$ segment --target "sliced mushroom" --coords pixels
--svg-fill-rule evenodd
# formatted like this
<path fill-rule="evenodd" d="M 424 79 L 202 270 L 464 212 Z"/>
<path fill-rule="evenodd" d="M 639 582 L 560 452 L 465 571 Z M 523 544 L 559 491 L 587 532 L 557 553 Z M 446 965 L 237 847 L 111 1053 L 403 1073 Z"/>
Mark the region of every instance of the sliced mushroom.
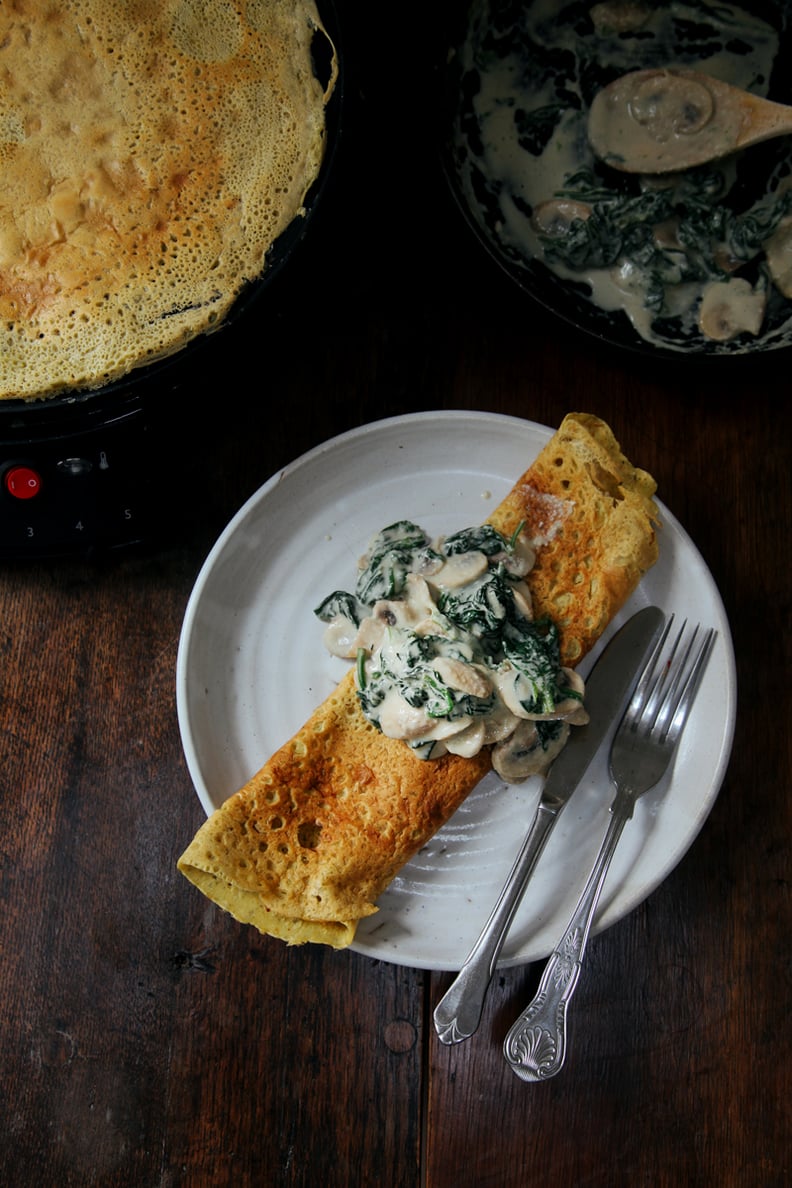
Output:
<path fill-rule="evenodd" d="M 440 656 L 432 659 L 432 667 L 448 687 L 478 698 L 488 698 L 492 692 L 492 684 L 488 677 L 477 667 L 457 659 L 445 656 Z"/>
<path fill-rule="evenodd" d="M 537 765 L 535 769 L 535 774 L 544 774 L 563 749 L 569 736 L 570 730 L 569 721 L 565 721 L 554 739 L 535 757 Z"/>
<path fill-rule="evenodd" d="M 553 238 L 559 239 L 566 236 L 574 222 L 585 221 L 592 215 L 592 208 L 588 205 L 577 201 L 562 199 L 551 199 L 540 204 L 533 210 L 532 223 L 535 230 L 541 234 Z"/>
<path fill-rule="evenodd" d="M 509 737 L 513 732 L 520 720 L 510 713 L 503 704 L 497 702 L 494 710 L 486 715 L 483 720 L 486 728 L 485 744 L 493 744 L 498 743 Z"/>
<path fill-rule="evenodd" d="M 358 627 L 344 615 L 338 615 L 329 621 L 323 634 L 324 645 L 331 654 L 345 659 L 354 658 L 357 648 Z"/>
<path fill-rule="evenodd" d="M 604 0 L 602 2 L 594 4 L 590 10 L 589 15 L 598 33 L 627 33 L 637 31 L 650 19 L 653 10 L 648 4 L 631 0 Z"/>
<path fill-rule="evenodd" d="M 409 608 L 411 622 L 417 622 L 432 616 L 435 612 L 435 603 L 430 589 L 425 578 L 417 574 L 409 573 L 407 577 L 405 587 L 405 598 Z"/>
<path fill-rule="evenodd" d="M 535 564 L 536 556 L 535 551 L 531 543 L 525 535 L 521 533 L 511 549 L 493 555 L 492 560 L 497 563 L 502 563 L 507 571 L 512 575 L 519 578 L 523 577 L 531 571 Z"/>
<path fill-rule="evenodd" d="M 503 702 L 510 712 L 516 717 L 523 720 L 528 717 L 519 695 L 520 673 L 508 661 L 504 661 L 495 672 L 495 682 Z"/>
<path fill-rule="evenodd" d="M 530 689 L 525 677 L 508 661 L 504 661 L 494 675 L 497 688 L 504 703 L 510 712 L 516 717 L 522 720 L 536 720 L 544 715 L 529 713 L 522 703 L 530 698 Z M 561 716 L 554 713 L 548 717 Z"/>
<path fill-rule="evenodd" d="M 586 725 L 590 719 L 588 712 L 579 702 L 569 712 L 564 714 L 562 720 L 571 725 L 579 726 Z"/>
<path fill-rule="evenodd" d="M 507 782 L 519 782 L 527 777 L 530 772 L 534 752 L 539 745 L 538 731 L 534 723 L 521 720 L 509 737 L 494 746 L 491 753 L 493 769 Z"/>
<path fill-rule="evenodd" d="M 429 587 L 425 579 L 415 574 L 409 574 L 406 583 L 407 618 L 411 630 L 418 635 L 424 635 L 442 633 L 442 629 L 440 625 L 441 617 Z"/>
<path fill-rule="evenodd" d="M 405 586 L 405 597 L 391 600 L 382 599 L 375 602 L 370 614 L 361 626 L 373 620 L 383 627 L 413 628 L 416 624 L 432 616 L 435 611 L 435 605 L 425 579 L 413 574 L 408 574 Z"/>
<path fill-rule="evenodd" d="M 525 618 L 531 620 L 533 619 L 533 609 L 531 596 L 529 588 L 525 582 L 517 582 L 512 588 L 514 598 L 515 606 L 519 613 Z"/>
<path fill-rule="evenodd" d="M 763 292 L 754 290 L 747 280 L 735 277 L 723 282 L 712 282 L 704 288 L 699 315 L 699 328 L 706 337 L 714 341 L 729 341 L 744 332 L 756 335 L 760 332 L 766 305 L 766 296 Z"/>
<path fill-rule="evenodd" d="M 788 216 L 781 221 L 777 229 L 765 246 L 767 260 L 770 273 L 776 286 L 785 297 L 792 297 L 792 216 Z"/>
<path fill-rule="evenodd" d="M 466 728 L 447 740 L 444 747 L 449 752 L 465 758 L 469 758 L 477 754 L 486 742 L 486 726 L 483 718 L 476 718 Z"/>
<path fill-rule="evenodd" d="M 432 584 L 448 589 L 456 589 L 471 583 L 481 576 L 487 571 L 488 563 L 486 555 L 478 550 L 469 552 L 457 554 L 448 557 L 440 569 L 432 575 Z"/>
<path fill-rule="evenodd" d="M 423 708 L 410 706 L 408 702 L 395 692 L 391 692 L 384 700 L 379 712 L 379 723 L 382 733 L 388 737 L 409 740 L 420 738 L 428 732 L 431 724 Z"/>
<path fill-rule="evenodd" d="M 430 718 L 422 707 L 411 706 L 400 694 L 393 690 L 388 693 L 379 710 L 379 723 L 382 733 L 389 737 L 403 739 L 411 742 L 432 740 L 439 741 L 449 739 L 466 730 L 472 720 L 468 715 L 455 718 Z"/>
<path fill-rule="evenodd" d="M 561 669 L 565 685 L 570 689 L 570 695 L 558 702 L 553 713 L 545 715 L 532 715 L 535 720 L 546 720 L 561 719 L 573 725 L 583 725 L 588 722 L 589 716 L 581 700 L 585 691 L 585 685 L 583 679 L 572 669 L 565 667 Z"/>
<path fill-rule="evenodd" d="M 520 782 L 533 774 L 543 773 L 562 749 L 568 736 L 569 726 L 565 722 L 552 742 L 545 750 L 541 745 L 536 725 L 530 721 L 521 721 L 509 738 L 493 747 L 492 752 L 493 769 L 507 782 L 514 783 Z"/>
<path fill-rule="evenodd" d="M 655 225 L 652 230 L 653 243 L 659 248 L 674 251 L 683 251 L 684 249 L 678 238 L 679 220 L 676 216 Z"/>
<path fill-rule="evenodd" d="M 367 617 L 361 624 L 354 642 L 354 651 L 350 654 L 354 657 L 357 653 L 357 649 L 364 648 L 370 655 L 381 646 L 385 632 L 389 624 L 385 617 Z"/>
<path fill-rule="evenodd" d="M 566 697 L 557 703 L 552 711 L 545 713 L 528 712 L 525 708 L 522 701 L 527 700 L 528 690 L 523 684 L 525 677 L 509 662 L 504 660 L 495 675 L 495 682 L 504 704 L 519 719 L 536 721 L 565 720 L 575 724 L 585 724 L 588 720 L 588 715 L 581 701 L 585 688 L 583 680 L 574 670 L 567 668 L 561 670 L 565 683 L 575 695 Z"/>
<path fill-rule="evenodd" d="M 744 266 L 745 260 L 733 254 L 727 244 L 719 244 L 713 250 L 713 259 L 718 268 L 725 273 L 732 273 Z M 788 293 L 785 295 L 792 295 Z"/>
<path fill-rule="evenodd" d="M 418 559 L 414 572 L 423 577 L 429 577 L 436 573 L 442 566 L 444 562 L 443 558 L 439 553 L 426 551 Z"/>

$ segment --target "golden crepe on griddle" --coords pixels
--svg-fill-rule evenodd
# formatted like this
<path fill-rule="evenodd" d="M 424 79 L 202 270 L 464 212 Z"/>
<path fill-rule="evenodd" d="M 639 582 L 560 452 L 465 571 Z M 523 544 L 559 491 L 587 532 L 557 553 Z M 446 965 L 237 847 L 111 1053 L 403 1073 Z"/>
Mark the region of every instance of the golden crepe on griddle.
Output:
<path fill-rule="evenodd" d="M 385 736 L 363 716 L 352 669 L 292 739 L 285 743 L 250 781 L 208 818 L 178 862 L 178 869 L 211 899 L 239 920 L 290 943 L 323 942 L 340 949 L 352 943 L 359 920 L 376 912 L 376 900 L 398 871 L 443 825 L 492 766 L 488 747 L 470 759 L 447 753 L 436 759 L 419 759 L 405 742 Z M 536 564 L 527 577 L 536 617 L 549 614 L 560 625 L 562 661 L 571 667 L 584 657 L 657 558 L 655 480 L 628 463 L 607 424 L 588 414 L 569 414 L 546 447 L 487 521 L 508 536 L 520 525 L 536 547 Z"/>
<path fill-rule="evenodd" d="M 335 81 L 335 64 L 326 88 L 314 77 L 311 43 L 321 25 L 313 0 L 139 0 L 126 4 L 28 0 L 0 6 L 0 399 L 41 397 L 64 389 L 97 387 L 179 347 L 196 335 L 219 324 L 246 283 L 260 276 L 271 244 L 299 214 L 323 159 L 326 103 Z"/>

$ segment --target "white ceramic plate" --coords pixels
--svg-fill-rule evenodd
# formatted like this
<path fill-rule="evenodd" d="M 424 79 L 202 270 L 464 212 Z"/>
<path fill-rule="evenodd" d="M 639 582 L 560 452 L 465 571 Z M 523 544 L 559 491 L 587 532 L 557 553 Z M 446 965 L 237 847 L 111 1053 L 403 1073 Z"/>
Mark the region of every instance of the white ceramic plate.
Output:
<path fill-rule="evenodd" d="M 445 411 L 388 419 L 354 430 L 321 445 L 273 476 L 238 512 L 214 546 L 199 575 L 186 610 L 177 663 L 178 716 L 186 760 L 201 803 L 208 815 L 245 783 L 277 747 L 299 728 L 343 674 L 345 664 L 323 652 L 322 625 L 312 612 L 328 592 L 352 587 L 357 561 L 375 532 L 397 519 L 410 518 L 435 535 L 482 522 L 551 436 L 550 429 L 516 418 L 483 413 Z M 621 840 L 602 894 L 595 930 L 610 926 L 641 902 L 678 863 L 698 833 L 720 789 L 733 739 L 736 691 L 734 658 L 729 627 L 720 597 L 702 557 L 675 518 L 661 505 L 663 525 L 659 560 L 613 625 L 649 603 L 715 627 L 719 635 L 671 774 L 641 801 Z M 379 900 L 379 912 L 359 925 L 353 949 L 375 958 L 426 969 L 458 970 L 488 915 L 532 817 L 541 786 L 536 776 L 521 786 L 506 786 L 491 775 L 475 790 L 453 818 L 404 869 Z M 504 948 L 501 965 L 518 965 L 546 956 L 562 933 L 605 829 L 610 798 L 604 745 L 550 836 Z M 602 644 L 580 669 L 586 673 Z"/>

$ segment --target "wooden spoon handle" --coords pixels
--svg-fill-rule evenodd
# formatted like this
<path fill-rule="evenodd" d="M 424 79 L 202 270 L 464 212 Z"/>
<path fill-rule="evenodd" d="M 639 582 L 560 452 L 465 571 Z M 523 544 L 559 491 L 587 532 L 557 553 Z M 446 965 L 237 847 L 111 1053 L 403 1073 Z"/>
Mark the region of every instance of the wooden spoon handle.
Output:
<path fill-rule="evenodd" d="M 740 110 L 741 122 L 734 148 L 742 148 L 776 136 L 792 133 L 792 107 L 761 98 L 732 88 L 735 92 L 735 106 Z"/>

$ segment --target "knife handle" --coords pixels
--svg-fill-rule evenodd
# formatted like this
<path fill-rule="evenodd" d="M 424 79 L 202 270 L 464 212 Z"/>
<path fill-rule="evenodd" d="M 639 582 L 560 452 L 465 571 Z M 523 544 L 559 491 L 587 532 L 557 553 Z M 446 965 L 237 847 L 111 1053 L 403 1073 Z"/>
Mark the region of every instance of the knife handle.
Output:
<path fill-rule="evenodd" d="M 538 860 L 559 810 L 540 804 L 518 854 L 488 920 L 451 986 L 434 1011 L 434 1025 L 441 1042 L 448 1045 L 460 1042 L 470 1037 L 478 1027 L 486 994 L 494 972 L 501 949 L 532 872 Z"/>
<path fill-rule="evenodd" d="M 567 1044 L 567 1011 L 578 980 L 592 922 L 608 869 L 619 839 L 631 812 L 631 807 L 627 812 L 613 811 L 598 857 L 564 934 L 547 963 L 535 996 L 509 1030 L 503 1045 L 505 1058 L 516 1074 L 524 1081 L 535 1082 L 547 1080 L 559 1072 L 565 1060 Z"/>

